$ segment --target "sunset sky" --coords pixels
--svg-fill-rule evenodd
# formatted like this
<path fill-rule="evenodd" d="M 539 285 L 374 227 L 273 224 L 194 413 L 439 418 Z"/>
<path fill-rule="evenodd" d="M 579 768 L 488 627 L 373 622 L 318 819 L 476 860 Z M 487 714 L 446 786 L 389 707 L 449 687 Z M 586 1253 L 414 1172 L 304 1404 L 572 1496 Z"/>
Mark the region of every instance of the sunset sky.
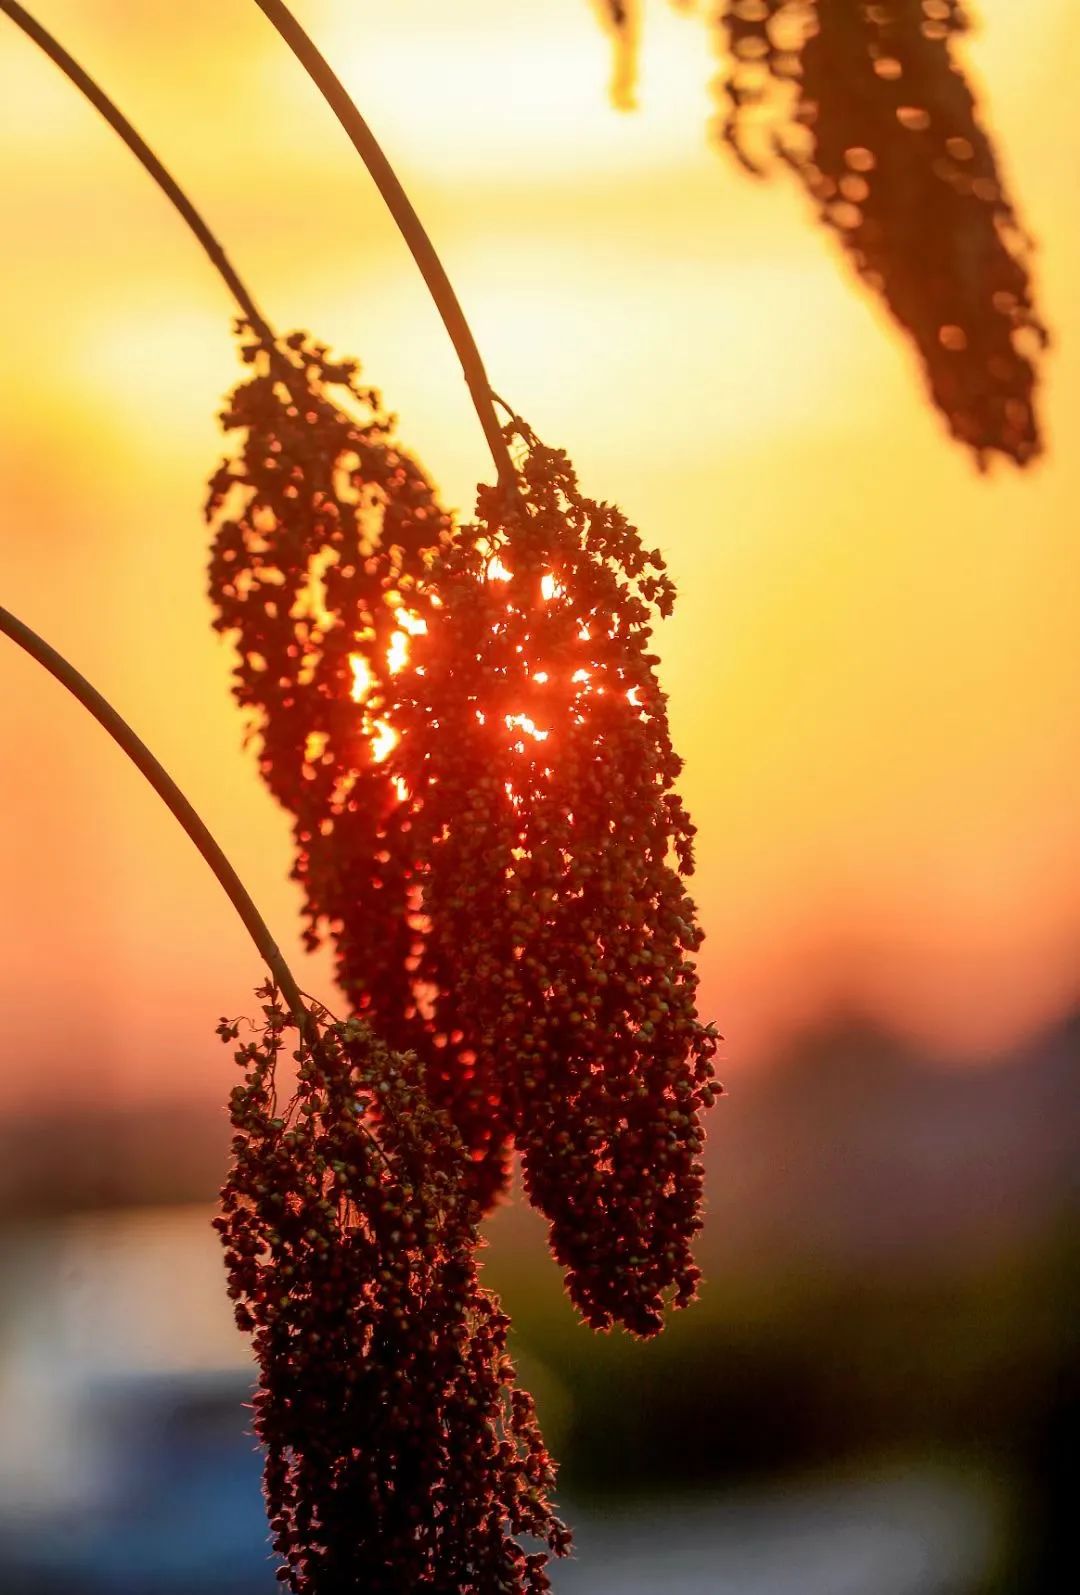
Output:
<path fill-rule="evenodd" d="M 929 409 L 911 350 L 849 273 L 790 179 L 755 185 L 709 142 L 713 48 L 698 18 L 648 5 L 638 111 L 619 115 L 608 102 L 609 46 L 582 0 L 297 0 L 296 9 L 348 83 L 429 228 L 473 326 L 494 384 L 549 442 L 568 448 L 589 493 L 616 500 L 669 559 L 682 599 L 658 637 L 687 801 L 700 829 L 696 894 L 705 928 L 703 1007 L 727 1035 L 724 1077 L 734 1085 L 792 1027 L 837 1004 L 858 1005 L 951 1058 L 978 1058 L 1051 1021 L 1080 998 L 1080 307 L 1079 19 L 1071 0 L 980 0 L 981 31 L 964 49 L 1023 218 L 1038 240 L 1037 291 L 1055 338 L 1042 399 L 1049 456 L 1026 475 L 1002 465 L 981 479 Z M 223 449 L 214 414 L 237 372 L 226 291 L 178 219 L 111 132 L 31 43 L 0 17 L 0 302 L 4 307 L 0 384 L 0 598 L 77 664 L 146 738 L 224 844 L 309 988 L 332 997 L 328 960 L 301 955 L 287 821 L 260 784 L 228 691 L 229 650 L 209 629 L 203 482 Z M 0 833 L 1 1104 L 218 1092 L 230 1066 L 212 1031 L 218 1014 L 245 1012 L 260 971 L 253 948 L 185 836 L 104 734 L 35 665 L 0 643 L 4 818 Z M 410 257 L 340 128 L 252 3 L 205 0 L 169 7 L 118 0 L 37 0 L 36 13 L 115 98 L 197 201 L 277 327 L 301 326 L 361 360 L 449 502 L 466 510 L 490 463 L 453 354 Z"/>

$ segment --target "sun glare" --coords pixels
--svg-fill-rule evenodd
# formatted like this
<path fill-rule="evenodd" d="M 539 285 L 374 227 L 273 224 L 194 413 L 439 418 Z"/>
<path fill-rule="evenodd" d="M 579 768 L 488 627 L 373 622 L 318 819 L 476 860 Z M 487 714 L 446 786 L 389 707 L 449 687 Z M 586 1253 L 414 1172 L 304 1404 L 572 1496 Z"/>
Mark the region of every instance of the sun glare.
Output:
<path fill-rule="evenodd" d="M 372 755 L 374 760 L 379 763 L 384 762 L 400 741 L 400 736 L 387 721 L 381 720 L 375 722 L 375 735 L 372 740 Z"/>
<path fill-rule="evenodd" d="M 398 608 L 397 617 L 399 626 L 412 637 L 426 634 L 428 629 L 426 621 L 413 611 L 406 608 Z"/>
<path fill-rule="evenodd" d="M 546 740 L 551 733 L 547 730 L 538 728 L 533 720 L 525 713 L 513 715 L 505 715 L 505 723 L 508 728 L 519 727 L 535 740 L 540 741 Z"/>
<path fill-rule="evenodd" d="M 404 668 L 408 661 L 408 636 L 406 632 L 400 630 L 393 632 L 387 652 L 387 660 L 388 668 L 391 674 L 397 674 Z"/>
<path fill-rule="evenodd" d="M 364 701 L 370 693 L 374 682 L 372 672 L 365 658 L 359 654 L 350 654 L 349 661 L 353 676 L 353 682 L 350 691 L 350 695 L 355 702 L 360 703 Z"/>

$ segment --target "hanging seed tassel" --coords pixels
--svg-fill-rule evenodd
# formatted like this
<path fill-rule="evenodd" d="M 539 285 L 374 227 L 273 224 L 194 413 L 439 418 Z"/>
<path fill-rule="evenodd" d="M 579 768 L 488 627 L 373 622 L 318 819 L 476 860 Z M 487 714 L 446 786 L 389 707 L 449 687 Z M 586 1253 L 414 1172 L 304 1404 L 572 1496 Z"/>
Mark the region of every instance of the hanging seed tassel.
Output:
<path fill-rule="evenodd" d="M 728 39 L 731 63 L 721 87 L 727 103 L 722 135 L 747 168 L 760 173 L 774 150 L 792 167 L 816 202 L 822 221 L 836 232 L 860 276 L 882 297 L 919 352 L 932 398 L 954 437 L 972 449 L 981 467 L 996 450 L 1024 466 L 1042 448 L 1033 407 L 1037 357 L 1048 338 L 1034 311 L 1028 265 L 1031 247 L 1005 191 L 992 145 L 980 122 L 973 94 L 952 51 L 953 40 L 968 27 L 963 7 L 952 0 L 727 0 L 718 13 Z"/>
<path fill-rule="evenodd" d="M 254 717 L 265 779 L 293 816 L 313 937 L 328 922 L 348 999 L 395 1047 L 419 1054 L 430 1099 L 450 1113 L 468 1154 L 470 1190 L 485 1207 L 504 1186 L 510 1137 L 520 1150 L 528 1194 L 549 1218 L 551 1243 L 578 1309 L 597 1328 L 619 1321 L 643 1336 L 660 1329 L 665 1303 L 691 1300 L 698 1276 L 689 1252 L 702 1206 L 701 1109 L 711 1103 L 715 1034 L 697 1023 L 692 957 L 701 939 L 682 877 L 692 869 L 691 827 L 673 785 L 679 770 L 648 645 L 653 612 L 668 613 L 674 596 L 658 553 L 647 554 L 619 511 L 582 498 L 568 463 L 516 422 L 507 435 L 525 454 L 518 501 L 510 513 L 502 490 L 482 490 L 477 524 L 453 534 L 425 478 L 392 444 L 375 396 L 357 387 L 354 367 L 330 364 L 324 350 L 299 337 L 288 341 L 296 370 L 262 369 L 234 395 L 225 423 L 242 431 L 241 449 L 211 484 L 210 512 L 217 529 L 211 577 L 220 627 L 239 636 L 237 696 Z M 332 385 L 345 388 L 349 412 L 325 396 Z"/>
<path fill-rule="evenodd" d="M 496 1079 L 481 1078 L 456 1041 L 438 1032 L 425 1010 L 415 962 L 417 897 L 409 832 L 412 818 L 388 759 L 398 734 L 386 711 L 389 692 L 416 636 L 426 628 L 428 567 L 451 527 L 424 472 L 395 443 L 377 394 L 360 384 L 356 362 L 331 360 L 325 347 L 297 332 L 271 358 L 257 341 L 243 345 L 253 375 L 232 394 L 222 424 L 241 435 L 239 451 L 223 462 L 210 484 L 207 513 L 215 534 L 209 573 L 217 627 L 237 640 L 234 692 L 258 740 L 260 773 L 293 820 L 297 860 L 292 874 L 305 891 L 310 946 L 329 928 L 337 955 L 339 980 L 355 1012 L 370 1017 L 391 1045 L 422 1057 L 431 1096 L 449 1109 L 469 1149 L 473 1189 L 486 1207 L 506 1185 L 509 1135 Z"/>
<path fill-rule="evenodd" d="M 418 970 L 429 987 L 432 1018 L 444 1036 L 458 1037 L 479 1078 L 502 1080 L 529 1195 L 549 1219 L 552 1250 L 566 1269 L 569 1293 L 590 1325 L 604 1329 L 617 1320 L 642 1336 L 658 1331 L 668 1298 L 683 1306 L 693 1297 L 698 1276 L 689 1248 L 702 1219 L 701 1110 L 712 1102 L 715 1032 L 696 1021 L 693 955 L 702 939 L 681 877 L 692 869 L 692 826 L 672 786 L 679 771 L 649 643 L 651 618 L 669 612 L 674 594 L 658 552 L 647 553 L 618 509 L 583 498 L 564 454 L 544 448 L 520 422 L 508 434 L 525 449 L 521 508 L 507 520 L 501 493 L 482 489 L 476 527 L 442 550 L 430 577 L 441 601 L 396 685 L 393 719 L 401 737 L 388 762 L 408 795 L 411 855 L 422 895 Z"/>
<path fill-rule="evenodd" d="M 233 1162 L 215 1225 L 222 1238 L 238 1325 L 251 1335 L 260 1369 L 253 1424 L 265 1451 L 265 1491 L 280 1579 L 297 1595 L 416 1590 L 536 1594 L 548 1589 L 547 1554 L 566 1555 L 570 1534 L 550 1510 L 554 1469 L 505 1349 L 508 1320 L 476 1278 L 477 1206 L 461 1185 L 462 1146 L 447 1117 L 431 1105 L 416 1060 L 390 1052 L 361 1021 L 324 1025 L 283 1060 L 291 1020 L 266 986 L 260 1028 L 235 1051 L 244 1079 L 232 1092 Z M 295 1090 L 286 1106 L 277 1103 L 286 1067 Z M 223 1019 L 218 1033 L 235 1042 L 240 1025 Z M 546 1546 L 527 1553 L 517 1542 L 524 1534 Z"/>

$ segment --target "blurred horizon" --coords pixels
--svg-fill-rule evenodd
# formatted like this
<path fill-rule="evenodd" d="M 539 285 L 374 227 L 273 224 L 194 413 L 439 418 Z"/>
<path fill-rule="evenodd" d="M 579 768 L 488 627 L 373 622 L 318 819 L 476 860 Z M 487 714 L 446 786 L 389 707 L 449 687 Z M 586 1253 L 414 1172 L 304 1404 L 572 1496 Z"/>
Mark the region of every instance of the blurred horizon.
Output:
<path fill-rule="evenodd" d="M 853 1014 L 793 1039 L 746 1082 L 711 1150 L 702 1296 L 646 1345 L 621 1332 L 597 1336 L 577 1321 L 544 1241 L 544 1223 L 516 1192 L 488 1220 L 482 1273 L 513 1318 L 513 1354 L 562 1469 L 559 1499 L 578 1531 L 578 1561 L 554 1572 L 554 1588 L 616 1595 L 662 1588 L 693 1595 L 1037 1595 L 1067 1587 L 1076 1556 L 1071 1514 L 1077 1327 L 1080 1122 L 1072 1109 L 1080 1044 L 1080 1012 L 985 1075 L 950 1069 Z M 1 1348 L 0 1543 L 17 1595 L 252 1594 L 269 1585 L 253 1448 L 245 1436 L 251 1348 L 232 1322 L 211 1215 L 229 1127 L 220 1109 L 146 1105 L 20 1122 L 0 1175 Z"/>

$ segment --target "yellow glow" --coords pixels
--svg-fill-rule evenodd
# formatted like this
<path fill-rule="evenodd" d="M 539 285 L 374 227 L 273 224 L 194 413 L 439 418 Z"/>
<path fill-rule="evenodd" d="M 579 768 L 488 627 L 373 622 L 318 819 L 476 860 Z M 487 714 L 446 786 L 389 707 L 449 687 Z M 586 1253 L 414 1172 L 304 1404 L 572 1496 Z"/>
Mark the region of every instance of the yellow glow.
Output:
<path fill-rule="evenodd" d="M 393 674 L 399 673 L 405 666 L 408 660 L 408 636 L 406 632 L 399 630 L 392 634 L 387 652 L 387 661 L 389 672 Z"/>
<path fill-rule="evenodd" d="M 375 762 L 384 762 L 400 741 L 400 736 L 389 723 L 383 720 L 377 720 L 374 726 L 375 734 L 372 740 L 372 756 Z"/>
<path fill-rule="evenodd" d="M 529 736 L 538 741 L 545 741 L 551 733 L 547 730 L 543 730 L 537 727 L 534 721 L 527 714 L 505 715 L 505 722 L 508 728 L 518 727 L 525 731 Z"/>
<path fill-rule="evenodd" d="M 355 702 L 363 702 L 371 691 L 374 684 L 374 679 L 369 665 L 364 656 L 357 654 L 350 654 L 349 661 L 353 677 L 350 695 Z"/>
<path fill-rule="evenodd" d="M 513 578 L 512 573 L 496 554 L 487 564 L 485 574 L 487 579 L 510 582 Z"/>
<path fill-rule="evenodd" d="M 791 181 L 750 184 L 704 136 L 716 66 L 698 20 L 650 6 L 638 113 L 620 118 L 605 101 L 610 48 L 581 0 L 512 6 L 490 0 L 398 0 L 391 8 L 318 0 L 319 38 L 364 105 L 437 241 L 496 383 L 551 444 L 568 448 L 587 494 L 615 500 L 669 560 L 680 600 L 655 634 L 686 802 L 696 822 L 703 1012 L 720 1018 L 739 1070 L 766 1056 L 770 1036 L 840 999 L 969 1054 L 1058 1019 L 1075 1000 L 1080 924 L 1077 710 L 1080 451 L 1069 447 L 1080 411 L 1080 214 L 1063 120 L 1080 68 L 1075 7 L 980 1 L 980 30 L 963 44 L 1024 219 L 1037 235 L 1036 288 L 1057 342 L 1041 397 L 1051 450 L 1035 471 L 977 477 L 928 407 L 914 354 L 818 229 Z M 220 285 L 167 206 L 51 65 L 11 29 L 0 50 L 0 178 L 13 242 L 0 259 L 8 365 L 20 388 L 4 416 L 7 600 L 32 618 L 48 594 L 60 649 L 123 690 L 119 704 L 198 799 L 220 801 L 241 872 L 287 933 L 296 920 L 286 829 L 243 753 L 225 683 L 228 654 L 208 632 L 193 506 L 220 443 L 210 412 L 237 376 Z M 0 873 L 23 910 L 3 941 L 11 1013 L 32 1016 L 10 1046 L 28 1065 L 0 1078 L 6 1101 L 43 1089 L 137 1100 L 177 1089 L 177 1071 L 145 1069 L 166 1009 L 189 1088 L 216 1087 L 221 1065 L 197 1018 L 248 981 L 247 955 L 225 956 L 185 847 L 159 836 L 157 816 L 117 777 L 114 749 L 60 728 L 50 681 L 0 684 L 0 743 L 18 748 L 34 782 L 9 781 Z M 235 200 L 251 152 L 275 175 L 249 267 L 258 300 L 302 304 L 313 333 L 362 361 L 400 418 L 400 436 L 466 518 L 490 468 L 454 355 L 375 195 L 360 202 L 356 161 L 268 28 L 222 32 L 210 0 L 187 7 L 138 7 L 154 26 L 127 26 L 128 6 L 96 6 L 95 44 L 123 82 L 155 81 L 151 141 L 182 152 L 199 202 L 240 257 Z M 89 949 L 68 1006 L 84 1030 L 121 1037 L 104 1072 L 30 1019 L 50 1001 L 58 901 L 77 945 Z M 163 894 L 178 906 L 192 955 L 175 968 L 151 957 Z M 361 661 L 350 667 L 358 737 L 376 736 L 377 686 Z M 332 624 L 314 567 L 303 614 L 319 628 Z M 531 684 L 564 669 L 540 654 L 517 656 Z M 221 90 L 204 116 L 189 59 Z M 220 159 L 227 122 L 245 129 L 236 162 Z M 22 840 L 46 821 L 59 846 L 34 852 Z M 332 998 L 330 966 L 306 964 L 312 987 Z M 358 290 L 379 293 L 379 317 L 357 318 Z M 125 248 L 94 220 L 118 207 Z M 56 0 L 57 31 L 88 7 Z M 84 594 L 110 594 L 110 627 Z M 414 636 L 400 604 L 386 625 Z M 143 537 L 147 503 L 155 506 L 155 539 Z M 82 538 L 91 487 L 95 536 Z"/>
<path fill-rule="evenodd" d="M 553 573 L 545 573 L 541 580 L 541 594 L 544 599 L 550 601 L 557 591 L 557 584 Z"/>
<path fill-rule="evenodd" d="M 310 561 L 307 585 L 300 593 L 292 613 L 297 616 L 307 613 L 318 628 L 326 632 L 335 624 L 335 618 L 326 606 L 325 574 L 337 557 L 333 550 L 325 550 Z"/>
<path fill-rule="evenodd" d="M 426 620 L 411 610 L 403 607 L 399 609 L 397 616 L 399 626 L 411 636 L 417 636 L 426 634 L 428 629 Z"/>

